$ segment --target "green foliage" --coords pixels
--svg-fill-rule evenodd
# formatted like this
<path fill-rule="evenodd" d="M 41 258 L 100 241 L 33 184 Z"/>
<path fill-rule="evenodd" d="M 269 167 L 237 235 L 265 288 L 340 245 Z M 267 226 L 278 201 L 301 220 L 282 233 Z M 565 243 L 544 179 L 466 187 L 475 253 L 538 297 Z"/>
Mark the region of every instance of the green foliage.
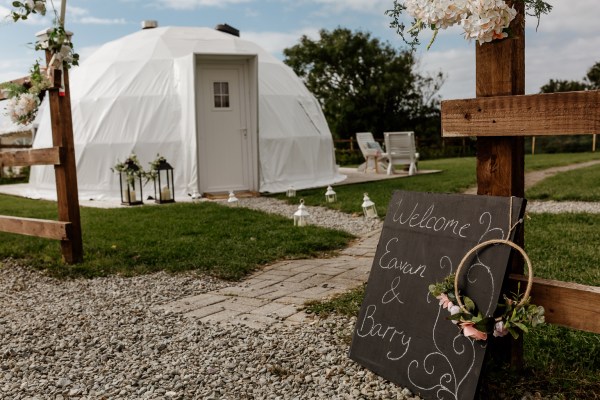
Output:
<path fill-rule="evenodd" d="M 84 263 L 67 267 L 61 262 L 60 247 L 57 241 L 39 238 L 0 233 L 0 259 L 11 257 L 56 276 L 78 276 L 91 277 L 115 274 L 130 276 L 163 270 L 171 272 L 195 270 L 226 279 L 240 279 L 259 266 L 286 258 L 311 258 L 342 248 L 352 239 L 352 235 L 343 232 L 311 226 L 300 229 L 294 227 L 290 219 L 243 208 L 231 208 L 208 202 L 197 204 L 174 204 L 129 208 L 109 209 L 81 208 L 81 215 L 84 249 Z M 56 219 L 56 203 L 16 198 L 9 196 L 0 196 L 0 214 L 49 219 Z"/>
<path fill-rule="evenodd" d="M 27 20 L 30 14 L 38 14 L 45 15 L 46 11 L 46 7 L 45 0 L 33 0 L 30 2 L 13 1 L 12 6 L 16 9 L 11 12 L 11 17 L 15 23 L 20 20 Z"/>
<path fill-rule="evenodd" d="M 416 130 L 418 135 L 432 135 L 439 139 L 439 100 L 436 95 L 443 81 L 441 73 L 435 77 L 424 77 L 416 72 L 416 60 L 410 52 L 396 50 L 388 43 L 383 43 L 366 32 L 338 28 L 332 31 L 321 30 L 319 40 L 312 40 L 305 35 L 300 38 L 299 44 L 284 50 L 285 62 L 303 79 L 307 87 L 317 98 L 321 104 L 328 123 L 335 137 L 340 138 L 349 138 L 354 136 L 356 132 L 371 131 L 378 137 L 385 131 Z"/>
<path fill-rule="evenodd" d="M 493 316 L 486 316 L 481 313 L 471 298 L 462 295 L 463 308 L 461 308 L 455 294 L 455 274 L 450 274 L 441 282 L 429 285 L 429 292 L 440 301 L 440 305 L 452 314 L 446 318 L 455 322 L 462 330 L 467 326 L 472 326 L 479 331 L 488 335 L 503 336 L 509 333 L 516 339 L 523 332 L 528 333 L 530 329 L 544 323 L 544 308 L 530 303 L 530 298 L 522 299 L 518 292 L 510 296 L 504 295 Z M 475 338 L 479 340 L 485 340 L 487 335 Z M 466 329 L 463 334 L 468 335 Z"/>
<path fill-rule="evenodd" d="M 7 82 L 0 85 L 0 89 L 2 89 L 6 91 L 6 96 L 7 98 L 11 98 L 19 96 L 21 94 L 26 93 L 28 92 L 27 88 L 23 85 L 12 82 Z"/>

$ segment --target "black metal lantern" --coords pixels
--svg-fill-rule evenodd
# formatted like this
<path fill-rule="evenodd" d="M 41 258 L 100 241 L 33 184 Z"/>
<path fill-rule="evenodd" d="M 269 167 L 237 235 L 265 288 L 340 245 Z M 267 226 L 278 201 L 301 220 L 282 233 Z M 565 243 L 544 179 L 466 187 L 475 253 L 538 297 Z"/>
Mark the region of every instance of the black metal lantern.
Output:
<path fill-rule="evenodd" d="M 156 172 L 156 176 L 154 180 L 154 184 L 155 202 L 159 204 L 166 203 L 171 203 L 175 202 L 174 195 L 174 187 L 173 168 L 166 160 L 161 158 L 158 163 L 155 170 Z"/>
<path fill-rule="evenodd" d="M 120 171 L 119 178 L 120 182 L 121 204 L 130 206 L 143 204 L 142 181 L 142 177 L 140 171 L 140 169 L 133 160 L 128 159 L 124 162 L 125 168 Z"/>

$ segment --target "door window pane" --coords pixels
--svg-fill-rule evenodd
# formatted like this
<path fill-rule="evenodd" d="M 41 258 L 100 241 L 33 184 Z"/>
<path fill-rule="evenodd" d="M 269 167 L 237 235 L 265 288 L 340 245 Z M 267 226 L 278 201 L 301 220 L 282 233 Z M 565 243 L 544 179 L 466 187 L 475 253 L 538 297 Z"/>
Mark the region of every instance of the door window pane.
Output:
<path fill-rule="evenodd" d="M 230 108 L 229 90 L 229 86 L 228 82 L 213 82 L 214 100 L 214 108 Z"/>

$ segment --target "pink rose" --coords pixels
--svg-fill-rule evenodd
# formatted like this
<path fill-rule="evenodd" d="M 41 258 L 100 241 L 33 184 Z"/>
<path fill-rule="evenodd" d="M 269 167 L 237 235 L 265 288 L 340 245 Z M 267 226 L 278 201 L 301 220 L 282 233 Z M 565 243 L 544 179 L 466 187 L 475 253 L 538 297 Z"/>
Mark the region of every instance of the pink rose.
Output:
<path fill-rule="evenodd" d="M 472 322 L 461 322 L 460 326 L 463 330 L 463 332 L 464 336 L 473 338 L 476 340 L 486 340 L 487 338 L 487 333 L 480 331 L 474 327 L 474 323 Z"/>
<path fill-rule="evenodd" d="M 439 301 L 439 305 L 440 305 L 444 308 L 449 308 L 453 306 L 453 303 L 449 300 L 448 296 L 444 293 L 443 293 L 436 297 Z"/>

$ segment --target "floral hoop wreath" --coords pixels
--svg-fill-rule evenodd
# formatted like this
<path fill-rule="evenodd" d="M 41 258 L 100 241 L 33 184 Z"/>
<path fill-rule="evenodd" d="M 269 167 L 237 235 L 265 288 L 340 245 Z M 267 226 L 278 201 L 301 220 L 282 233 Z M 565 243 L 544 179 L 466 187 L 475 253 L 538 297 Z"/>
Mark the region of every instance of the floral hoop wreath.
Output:
<path fill-rule="evenodd" d="M 459 264 L 455 273 L 454 286 L 454 291 L 457 302 L 462 311 L 471 315 L 471 312 L 466 309 L 459 294 L 458 285 L 458 281 L 461 269 L 469 258 L 480 249 L 496 244 L 505 244 L 520 252 L 527 264 L 528 268 L 528 281 L 525 293 L 523 294 L 522 298 L 516 307 L 523 307 L 529 298 L 532 286 L 533 272 L 531 260 L 525 252 L 524 249 L 513 242 L 501 239 L 492 239 L 477 245 L 467 252 Z"/>
<path fill-rule="evenodd" d="M 447 309 L 451 315 L 447 318 L 458 325 L 465 336 L 474 338 L 476 340 L 486 340 L 489 333 L 496 337 L 501 337 L 510 333 L 514 338 L 518 338 L 520 332 L 528 332 L 530 328 L 544 323 L 544 308 L 530 303 L 530 294 L 532 286 L 533 272 L 531 260 L 522 248 L 513 242 L 503 239 L 492 239 L 477 245 L 468 251 L 460 262 L 455 273 L 448 276 L 443 282 L 430 285 L 429 290 L 439 301 L 440 306 Z M 507 245 L 516 250 L 522 255 L 528 266 L 528 282 L 525 292 L 520 298 L 518 293 L 511 298 L 505 295 L 503 304 L 499 302 L 497 309 L 504 310 L 501 314 L 494 316 L 484 316 L 479 312 L 475 313 L 476 307 L 472 300 L 464 295 L 464 304 L 458 289 L 458 278 L 465 263 L 480 249 L 497 244 Z"/>

